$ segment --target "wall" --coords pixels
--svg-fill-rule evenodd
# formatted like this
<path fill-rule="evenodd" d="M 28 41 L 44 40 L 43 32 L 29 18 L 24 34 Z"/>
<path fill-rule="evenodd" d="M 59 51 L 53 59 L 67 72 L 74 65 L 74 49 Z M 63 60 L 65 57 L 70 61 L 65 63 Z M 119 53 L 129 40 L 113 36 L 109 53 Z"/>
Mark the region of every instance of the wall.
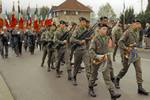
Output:
<path fill-rule="evenodd" d="M 55 19 L 57 19 L 57 21 L 64 20 L 68 22 L 74 22 L 79 23 L 79 19 L 80 17 L 84 17 L 88 19 L 89 21 L 90 19 L 90 12 L 79 12 L 78 15 L 65 15 L 63 11 L 62 12 L 58 12 L 57 11 L 58 15 Z"/>

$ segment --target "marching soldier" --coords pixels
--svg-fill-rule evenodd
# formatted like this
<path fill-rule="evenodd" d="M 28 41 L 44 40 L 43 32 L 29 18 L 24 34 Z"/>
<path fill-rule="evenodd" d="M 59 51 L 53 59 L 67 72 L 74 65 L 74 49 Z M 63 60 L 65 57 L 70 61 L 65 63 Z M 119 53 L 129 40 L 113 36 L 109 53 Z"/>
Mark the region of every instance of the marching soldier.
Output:
<path fill-rule="evenodd" d="M 9 43 L 8 45 L 9 39 L 9 34 L 6 29 L 6 27 L 3 27 L 3 29 L 0 33 L 0 49 L 2 58 L 8 58 L 8 53 Z"/>
<path fill-rule="evenodd" d="M 136 34 L 138 30 L 139 29 L 141 28 L 141 24 L 140 21 L 136 20 L 135 19 L 127 31 L 125 31 L 125 32 L 121 38 L 120 37 L 119 43 L 119 47 L 121 51 L 121 54 L 123 67 L 115 79 L 115 84 L 117 89 L 121 88 L 120 87 L 119 85 L 120 79 L 122 79 L 124 77 L 127 72 L 129 68 L 131 63 L 133 63 L 133 64 L 135 68 L 136 74 L 136 78 L 138 86 L 138 93 L 142 95 L 148 95 L 149 93 L 144 89 L 142 85 L 143 81 L 142 77 L 141 62 L 140 57 L 137 52 L 135 47 L 137 46 L 138 39 L 138 35 Z"/>
<path fill-rule="evenodd" d="M 56 67 L 56 71 L 57 77 L 61 77 L 61 75 L 63 71 L 60 70 L 60 65 L 64 59 L 63 59 L 65 56 L 65 52 L 66 48 L 67 40 L 63 40 L 61 39 L 63 35 L 67 32 L 66 22 L 62 20 L 61 19 L 60 24 L 56 31 L 55 36 L 55 41 L 57 45 L 61 44 L 62 46 L 61 45 L 58 49 L 58 46 L 57 47 L 56 45 L 57 52 L 57 56 Z"/>
<path fill-rule="evenodd" d="M 105 83 L 107 86 L 110 93 L 112 99 L 115 100 L 121 96 L 120 94 L 116 93 L 114 84 L 113 84 L 111 80 L 110 73 L 111 71 L 109 67 L 110 67 L 108 61 L 109 63 L 108 57 L 110 57 L 109 54 L 109 47 L 111 47 L 111 45 L 109 43 L 110 39 L 111 38 L 106 35 L 108 30 L 108 26 L 104 25 L 100 25 L 98 31 L 96 32 L 98 32 L 94 37 L 91 42 L 89 50 L 91 62 L 91 66 L 89 82 L 89 95 L 93 97 L 96 97 L 96 95 L 94 91 L 94 86 L 95 82 L 97 79 L 99 68 L 101 72 L 102 72 Z"/>
<path fill-rule="evenodd" d="M 47 61 L 48 65 L 48 72 L 52 70 L 50 69 L 55 69 L 54 66 L 54 59 L 53 61 L 54 57 L 53 59 L 54 55 L 54 32 L 55 32 L 57 27 L 55 25 L 51 25 L 48 29 L 49 32 L 46 36 L 46 37 L 48 40 L 47 48 L 48 62 Z"/>
<path fill-rule="evenodd" d="M 38 48 L 39 48 L 41 52 L 42 48 L 41 41 L 41 36 L 42 32 L 40 31 L 41 32 L 37 32 L 37 37 L 36 35 L 37 39 L 37 45 L 36 43 L 37 47 Z"/>
<path fill-rule="evenodd" d="M 48 32 L 49 34 L 48 29 L 44 29 L 44 30 L 41 36 L 42 47 L 43 49 L 43 54 L 41 66 L 42 68 L 44 65 L 44 64 L 47 54 L 47 43 L 48 45 L 47 38 L 47 37 Z"/>
<path fill-rule="evenodd" d="M 40 30 L 40 35 L 41 33 L 40 37 L 40 41 L 39 41 L 41 46 L 41 50 L 43 50 L 43 41 L 41 40 L 42 34 L 46 31 L 46 27 L 42 27 Z"/>
<path fill-rule="evenodd" d="M 14 30 L 13 30 L 12 34 L 12 38 L 13 48 L 17 57 L 19 57 L 22 53 L 22 38 L 21 34 L 22 34 L 18 27 L 18 24 Z"/>
<path fill-rule="evenodd" d="M 112 39 L 112 35 L 111 31 L 112 31 L 111 27 L 108 26 L 108 17 L 104 17 L 106 16 L 102 17 L 101 16 L 99 24 L 100 26 L 107 25 L 108 27 L 107 36 L 111 37 L 109 38 Z M 109 54 L 109 56 L 108 59 L 109 57 L 108 62 L 110 64 L 107 64 L 111 67 L 109 67 L 111 71 L 110 73 L 111 79 L 114 83 L 115 74 L 114 76 L 114 70 L 112 66 L 111 54 L 110 56 Z M 110 50 L 109 52 L 111 52 Z"/>
<path fill-rule="evenodd" d="M 86 43 L 86 40 L 80 40 L 78 39 L 81 34 L 85 34 L 84 33 L 87 29 L 87 19 L 83 17 L 82 17 L 78 20 L 80 20 L 80 25 L 77 27 L 72 36 L 71 39 L 70 38 L 72 44 L 75 43 L 81 45 L 77 47 L 74 52 L 74 63 L 73 78 L 73 84 L 74 86 L 78 85 L 77 82 L 77 75 L 81 65 L 82 61 L 83 61 L 85 66 L 87 79 L 89 78 L 90 61 L 89 55 Z"/>
<path fill-rule="evenodd" d="M 113 42 L 115 46 L 113 53 L 113 61 L 115 61 L 115 57 L 117 52 L 118 46 L 118 42 L 120 38 L 121 37 L 123 32 L 122 27 L 122 25 L 120 21 L 118 22 L 117 23 L 115 26 L 112 30 L 112 36 Z"/>
<path fill-rule="evenodd" d="M 34 54 L 35 46 L 36 38 L 36 34 L 34 30 L 34 28 L 31 28 L 33 29 L 29 31 L 28 34 L 28 44 L 29 50 L 32 56 Z"/>
<path fill-rule="evenodd" d="M 27 26 L 27 28 L 24 33 L 23 36 L 23 42 L 24 44 L 23 45 L 26 53 L 28 46 L 28 35 L 30 32 L 30 26 Z"/>

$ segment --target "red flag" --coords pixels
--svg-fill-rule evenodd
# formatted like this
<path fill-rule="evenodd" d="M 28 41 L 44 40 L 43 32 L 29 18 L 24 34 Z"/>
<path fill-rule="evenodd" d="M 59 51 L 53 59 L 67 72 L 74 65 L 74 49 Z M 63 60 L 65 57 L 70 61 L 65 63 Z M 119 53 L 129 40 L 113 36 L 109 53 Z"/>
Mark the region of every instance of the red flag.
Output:
<path fill-rule="evenodd" d="M 21 16 L 19 20 L 19 29 L 23 29 L 22 30 L 24 29 L 24 20 L 22 16 Z"/>
<path fill-rule="evenodd" d="M 10 24 L 11 28 L 15 28 L 15 27 L 17 24 L 17 20 L 14 14 L 13 14 L 11 19 L 11 23 Z"/>
<path fill-rule="evenodd" d="M 40 22 L 41 27 L 44 27 L 45 25 L 44 21 L 45 22 L 46 21 L 42 20 Z"/>
<path fill-rule="evenodd" d="M 38 32 L 39 31 L 39 27 L 37 18 L 35 16 L 34 23 L 34 29 Z"/>
<path fill-rule="evenodd" d="M 30 15 L 30 17 L 26 19 L 26 27 L 31 27 L 32 25 L 32 17 Z"/>
<path fill-rule="evenodd" d="M 45 23 L 46 26 L 51 25 L 52 25 L 52 20 L 50 18 L 46 18 Z"/>
<path fill-rule="evenodd" d="M 5 19 L 5 24 L 6 28 L 10 28 L 10 27 L 9 23 L 7 19 Z"/>
<path fill-rule="evenodd" d="M 4 23 L 3 19 L 1 17 L 0 19 L 0 28 L 2 28 Z"/>
<path fill-rule="evenodd" d="M 44 18 L 43 20 L 41 16 L 39 23 L 40 21 L 40 26 L 43 27 L 44 27 L 45 23 L 45 22 Z"/>

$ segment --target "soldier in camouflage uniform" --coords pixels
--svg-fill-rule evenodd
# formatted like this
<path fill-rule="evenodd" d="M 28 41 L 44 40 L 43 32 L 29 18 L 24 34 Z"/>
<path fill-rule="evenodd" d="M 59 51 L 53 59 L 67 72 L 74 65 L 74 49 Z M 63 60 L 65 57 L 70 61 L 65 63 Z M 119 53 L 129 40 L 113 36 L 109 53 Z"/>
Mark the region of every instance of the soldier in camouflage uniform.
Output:
<path fill-rule="evenodd" d="M 133 59 L 134 60 L 130 59 L 130 55 L 133 50 L 137 50 L 135 48 L 137 45 L 138 39 L 137 30 L 141 28 L 141 24 L 140 21 L 136 20 L 135 19 L 127 31 L 125 31 L 125 32 L 121 38 L 120 37 L 119 43 L 119 47 L 121 51 L 121 54 L 123 67 L 115 79 L 115 82 L 116 88 L 120 89 L 118 88 L 120 88 L 119 83 L 121 78 L 122 79 L 124 77 L 128 70 L 131 63 L 133 63 L 133 64 L 135 68 L 136 74 L 136 78 L 138 86 L 138 93 L 144 95 L 148 95 L 149 93 L 144 89 L 142 85 L 143 81 L 142 77 L 141 62 L 140 57 L 137 52 L 134 52 L 135 57 L 131 55 L 131 59 L 132 57 Z"/>
<path fill-rule="evenodd" d="M 112 36 L 113 42 L 115 46 L 113 53 L 113 61 L 115 61 L 115 57 L 117 52 L 118 46 L 118 42 L 120 38 L 122 35 L 123 31 L 121 25 L 122 25 L 121 22 L 117 22 L 117 23 L 113 29 L 112 30 Z"/>
<path fill-rule="evenodd" d="M 90 62 L 89 52 L 88 51 L 86 43 L 86 40 L 80 40 L 78 39 L 80 35 L 86 31 L 87 30 L 86 23 L 87 19 L 83 17 L 82 17 L 78 20 L 80 20 L 80 24 L 76 29 L 73 34 L 71 38 L 71 43 L 76 43 L 80 45 L 80 46 L 75 49 L 74 54 L 74 63 L 73 78 L 73 85 L 76 85 L 74 86 L 78 85 L 77 82 L 77 74 L 80 68 L 82 61 L 83 61 L 85 66 L 87 79 L 89 79 Z"/>
<path fill-rule="evenodd" d="M 120 94 L 116 93 L 114 84 L 113 84 L 111 80 L 110 73 L 111 71 L 109 67 L 110 67 L 108 62 L 110 61 L 108 60 L 109 54 L 109 47 L 111 47 L 110 43 L 109 45 L 110 38 L 106 34 L 108 30 L 108 26 L 104 25 L 100 25 L 98 30 L 96 34 L 92 40 L 90 46 L 89 50 L 91 61 L 91 66 L 89 82 L 89 95 L 93 97 L 96 97 L 96 95 L 94 91 L 94 86 L 96 79 L 96 77 L 97 79 L 99 68 L 101 72 L 102 72 L 105 83 L 107 86 L 110 93 L 112 99 L 115 100 L 121 96 Z"/>
<path fill-rule="evenodd" d="M 65 61 L 67 68 L 68 76 L 68 80 L 72 80 L 72 68 L 71 63 L 73 55 L 73 52 L 72 52 L 70 39 L 73 33 L 74 32 L 77 25 L 76 23 L 71 23 L 71 26 L 69 30 L 69 34 L 67 38 L 67 42 L 66 46 L 67 46 L 65 53 Z"/>
<path fill-rule="evenodd" d="M 42 34 L 41 37 L 41 39 L 43 51 L 42 61 L 41 66 L 42 68 L 44 65 L 44 64 L 47 54 L 47 46 L 48 42 L 47 41 L 46 36 L 48 32 L 48 31 L 49 30 L 45 29 Z M 48 28 L 48 27 L 47 26 L 47 28 Z"/>
<path fill-rule="evenodd" d="M 20 29 L 19 31 L 19 27 L 17 24 L 15 28 L 12 32 L 12 37 L 11 35 L 13 46 L 13 48 L 17 57 L 21 55 L 22 55 L 22 39 L 23 33 Z"/>
<path fill-rule="evenodd" d="M 9 44 L 8 44 L 10 36 L 9 32 L 7 32 L 6 27 L 3 27 L 3 29 L 0 33 L 0 53 L 3 59 L 4 58 L 8 58 L 8 54 Z"/>
<path fill-rule="evenodd" d="M 51 25 L 50 29 L 49 27 L 49 32 L 46 37 L 48 38 L 47 50 L 48 58 L 48 63 L 47 61 L 48 65 L 48 72 L 52 70 L 50 69 L 55 69 L 54 66 L 54 59 L 53 61 L 54 57 L 53 59 L 54 55 L 54 48 L 55 50 L 54 45 L 54 39 L 56 28 L 57 28 L 56 25 Z"/>
<path fill-rule="evenodd" d="M 56 73 L 58 78 L 62 76 L 60 75 L 64 72 L 60 70 L 60 66 L 63 60 L 64 60 L 65 52 L 66 48 L 67 40 L 63 40 L 62 42 L 61 38 L 65 33 L 66 32 L 67 32 L 66 22 L 62 20 L 61 19 L 60 24 L 56 31 L 55 36 L 56 47 L 57 51 L 57 55 L 56 68 Z M 62 45 L 59 49 L 58 47 L 59 44 L 63 44 Z"/>
<path fill-rule="evenodd" d="M 35 33 L 34 28 L 31 29 L 33 30 L 29 30 L 28 35 L 28 43 L 29 51 L 31 54 L 32 56 L 34 53 L 36 40 L 36 31 Z"/>
<path fill-rule="evenodd" d="M 108 26 L 108 22 L 109 21 L 107 17 L 103 16 L 105 17 L 101 17 L 100 20 L 99 25 L 102 26 L 100 25 L 104 26 L 102 25 L 107 25 L 108 27 L 107 36 L 109 36 L 112 40 L 112 36 L 111 31 L 112 31 L 111 27 Z M 109 57 L 108 62 L 110 64 L 107 64 L 111 67 L 109 67 L 111 71 L 110 73 L 111 79 L 114 83 L 115 74 L 114 76 L 114 70 L 112 66 L 111 54 L 110 56 L 109 54 L 109 56 L 108 59 Z M 111 50 L 108 51 L 111 52 Z"/>

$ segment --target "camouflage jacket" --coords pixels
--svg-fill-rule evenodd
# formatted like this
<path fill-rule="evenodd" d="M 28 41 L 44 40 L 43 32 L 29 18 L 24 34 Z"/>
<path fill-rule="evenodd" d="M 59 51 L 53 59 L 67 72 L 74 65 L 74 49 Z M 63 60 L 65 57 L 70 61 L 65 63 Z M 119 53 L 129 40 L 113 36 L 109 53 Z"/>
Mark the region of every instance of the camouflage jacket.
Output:
<path fill-rule="evenodd" d="M 91 41 L 89 49 L 90 56 L 93 58 L 96 58 L 98 54 L 99 55 L 103 55 L 108 53 L 109 51 L 108 45 L 110 37 L 109 39 L 109 36 L 102 36 L 98 34 L 98 35 L 95 36 Z"/>
<path fill-rule="evenodd" d="M 114 43 L 118 43 L 119 39 L 121 38 L 123 32 L 121 28 L 122 27 L 115 26 L 112 30 L 112 38 Z"/>
<path fill-rule="evenodd" d="M 73 33 L 70 39 L 70 42 L 73 43 L 80 44 L 80 41 L 82 41 L 78 39 L 81 34 L 86 31 L 86 28 L 77 27 Z M 82 49 L 86 49 L 86 44 L 82 45 L 78 48 Z"/>
<path fill-rule="evenodd" d="M 121 49 L 126 49 L 126 48 L 130 46 L 128 45 L 135 44 L 133 45 L 137 46 L 138 38 L 138 33 L 137 35 L 138 32 L 130 28 L 126 31 L 125 32 L 120 39 L 118 44 Z"/>

